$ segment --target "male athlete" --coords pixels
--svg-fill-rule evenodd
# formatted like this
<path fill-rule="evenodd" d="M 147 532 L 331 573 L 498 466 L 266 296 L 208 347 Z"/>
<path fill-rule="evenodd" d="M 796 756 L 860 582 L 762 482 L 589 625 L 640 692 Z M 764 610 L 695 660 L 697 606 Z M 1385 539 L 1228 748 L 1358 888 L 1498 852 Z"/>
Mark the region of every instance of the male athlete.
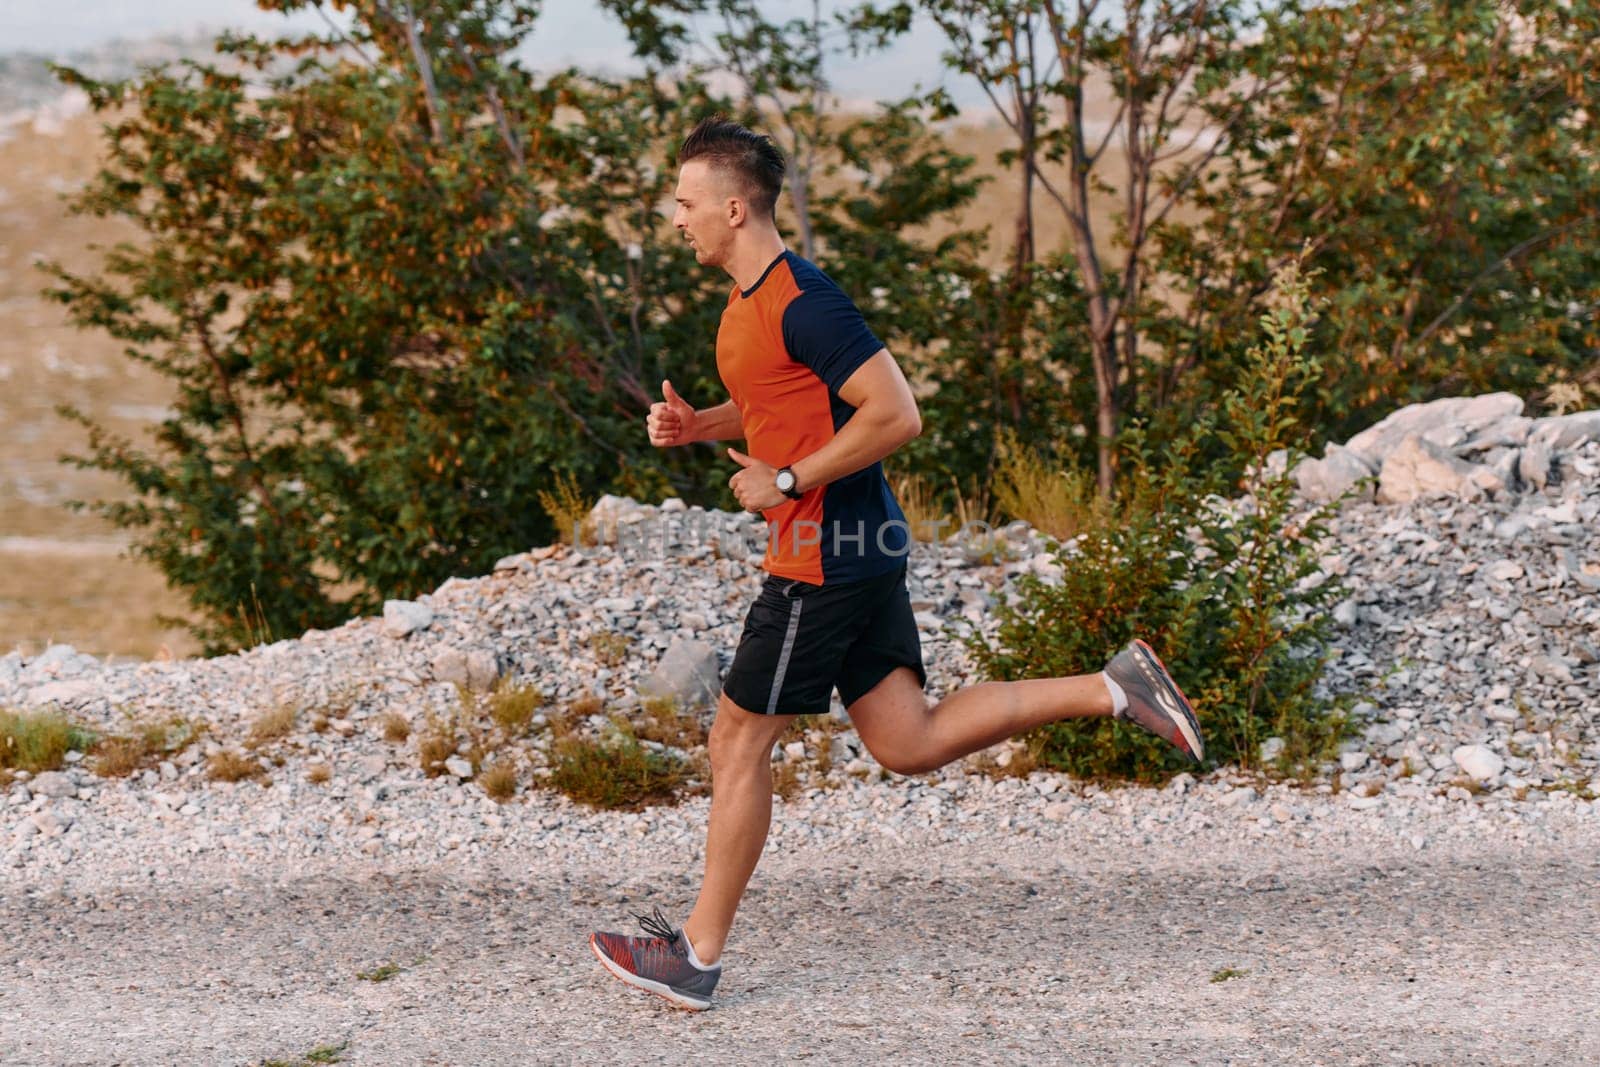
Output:
<path fill-rule="evenodd" d="M 698 123 L 680 149 L 675 220 L 702 265 L 721 267 L 734 281 L 716 339 L 717 368 L 731 400 L 696 411 L 666 382 L 646 421 L 650 442 L 659 447 L 744 438 L 750 453 L 727 450 L 739 468 L 729 483 L 742 507 L 768 520 L 767 577 L 751 609 L 720 696 L 709 743 L 713 789 L 702 886 L 692 913 L 678 929 L 659 912 L 641 919 L 647 936 L 592 933 L 590 947 L 613 976 L 691 1009 L 706 1009 L 721 973 L 719 961 L 742 894 L 762 852 L 770 824 L 772 747 L 799 714 L 827 714 L 835 687 L 865 746 L 883 767 L 902 774 L 921 774 L 1041 724 L 1074 717 L 1111 716 L 1136 723 L 1200 761 L 1204 747 L 1192 708 L 1148 645 L 1136 640 L 1096 675 L 977 684 L 929 705 L 919 638 L 905 583 L 909 532 L 880 461 L 920 432 L 919 410 L 902 372 L 848 297 L 817 267 L 786 249 L 773 215 L 786 165 L 772 140 L 717 116 Z"/>

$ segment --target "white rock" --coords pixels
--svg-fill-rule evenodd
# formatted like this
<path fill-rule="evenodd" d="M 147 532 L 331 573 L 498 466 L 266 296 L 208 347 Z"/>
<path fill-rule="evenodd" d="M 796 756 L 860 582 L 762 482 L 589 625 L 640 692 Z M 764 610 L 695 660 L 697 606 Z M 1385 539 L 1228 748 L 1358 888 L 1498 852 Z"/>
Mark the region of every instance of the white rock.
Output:
<path fill-rule="evenodd" d="M 444 761 L 445 770 L 459 779 L 467 779 L 472 777 L 473 771 L 471 763 L 463 757 L 458 755 L 452 755 Z"/>
<path fill-rule="evenodd" d="M 1459 459 L 1448 452 L 1418 436 L 1411 436 L 1403 440 L 1385 459 L 1380 472 L 1377 499 L 1383 503 L 1402 503 L 1421 498 L 1444 496 L 1473 496 L 1481 492 L 1482 468 Z"/>
<path fill-rule="evenodd" d="M 413 601 L 403 600 L 386 600 L 383 609 L 383 630 L 386 635 L 395 638 L 402 638 L 418 630 L 427 628 L 433 622 L 434 614 L 430 607 Z"/>
<path fill-rule="evenodd" d="M 1488 781 L 1497 777 L 1504 768 L 1504 760 L 1486 745 L 1478 744 L 1458 746 L 1452 753 L 1452 759 L 1459 768 L 1477 781 Z"/>
<path fill-rule="evenodd" d="M 1525 403 L 1520 398 L 1508 392 L 1471 397 L 1448 398 L 1401 408 L 1345 443 L 1346 448 L 1374 467 L 1381 467 L 1387 456 L 1409 437 L 1447 426 L 1473 431 L 1521 414 Z"/>
<path fill-rule="evenodd" d="M 66 773 L 53 771 L 39 773 L 31 782 L 29 787 L 33 793 L 55 798 L 70 798 L 77 795 L 77 787 L 72 778 Z"/>

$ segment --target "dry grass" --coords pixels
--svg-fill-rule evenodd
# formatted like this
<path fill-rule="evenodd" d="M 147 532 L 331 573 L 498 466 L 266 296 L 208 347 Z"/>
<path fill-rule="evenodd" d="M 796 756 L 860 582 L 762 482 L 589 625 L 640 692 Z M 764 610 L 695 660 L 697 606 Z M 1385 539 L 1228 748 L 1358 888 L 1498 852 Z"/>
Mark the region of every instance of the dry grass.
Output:
<path fill-rule="evenodd" d="M 995 499 L 1000 510 L 1013 519 L 1022 519 L 1038 530 L 1061 541 L 1073 537 L 1098 516 L 1102 505 L 1096 491 L 1093 477 L 1083 470 L 1062 469 L 1050 463 L 1035 450 L 1021 446 L 1012 434 L 1002 436 L 999 465 L 994 482 Z"/>
<path fill-rule="evenodd" d="M 410 724 L 408 719 L 402 714 L 396 711 L 390 711 L 383 717 L 381 725 L 384 739 L 393 743 L 403 743 L 410 737 Z"/>
<path fill-rule="evenodd" d="M 103 777 L 125 777 L 181 751 L 200 737 L 207 730 L 204 722 L 194 723 L 175 715 L 169 718 L 148 720 L 134 723 L 130 734 L 118 734 L 103 738 L 93 749 L 94 760 L 92 766 L 94 773 Z"/>
<path fill-rule="evenodd" d="M 230 750 L 225 749 L 210 758 L 207 765 L 207 776 L 210 780 L 224 782 L 236 782 L 264 777 L 266 773 L 266 767 L 256 759 Z"/>
<path fill-rule="evenodd" d="M 604 706 L 603 701 L 597 696 L 589 694 L 571 700 L 568 706 L 567 711 L 568 716 L 575 718 L 584 718 L 601 712 Z"/>
<path fill-rule="evenodd" d="M 258 749 L 284 737 L 292 732 L 297 716 L 296 708 L 288 704 L 281 704 L 258 715 L 251 724 L 247 735 L 246 746 L 252 750 Z"/>
<path fill-rule="evenodd" d="M 707 741 L 707 730 L 700 717 L 692 711 L 681 709 L 672 697 L 659 697 L 645 700 L 641 704 L 639 716 L 634 727 L 634 734 L 641 739 L 686 749 L 704 745 Z"/>
<path fill-rule="evenodd" d="M 594 502 L 581 493 L 574 477 L 560 473 L 554 481 L 554 493 L 538 489 L 536 496 L 541 507 L 554 521 L 559 543 L 571 543 L 593 544 L 597 541 L 595 525 L 589 515 Z"/>
<path fill-rule="evenodd" d="M 801 777 L 799 761 L 786 759 L 774 766 L 772 792 L 786 800 L 793 799 L 803 791 L 805 784 Z"/>
<path fill-rule="evenodd" d="M 1037 745 L 1030 741 L 1023 748 L 1009 747 L 1002 749 L 998 746 L 987 749 L 968 758 L 968 768 L 994 779 L 1015 778 L 1026 778 L 1040 766 Z M 1010 753 L 1008 757 L 1000 756 L 1001 751 Z"/>
<path fill-rule="evenodd" d="M 313 784 L 325 784 L 331 780 L 331 768 L 326 762 L 321 762 L 310 765 L 306 773 L 306 780 Z"/>
<path fill-rule="evenodd" d="M 515 766 L 507 760 L 497 760 L 488 765 L 475 779 L 488 797 L 502 803 L 510 799 L 515 794 L 517 781 Z"/>
<path fill-rule="evenodd" d="M 618 667 L 625 662 L 629 648 L 629 641 L 624 635 L 609 632 L 592 634 L 589 641 L 590 648 L 599 664 L 606 667 Z"/>
<path fill-rule="evenodd" d="M 419 764 L 428 777 L 436 777 L 445 773 L 444 761 L 455 753 L 456 743 L 453 730 L 445 724 L 430 718 L 428 730 L 418 741 Z"/>

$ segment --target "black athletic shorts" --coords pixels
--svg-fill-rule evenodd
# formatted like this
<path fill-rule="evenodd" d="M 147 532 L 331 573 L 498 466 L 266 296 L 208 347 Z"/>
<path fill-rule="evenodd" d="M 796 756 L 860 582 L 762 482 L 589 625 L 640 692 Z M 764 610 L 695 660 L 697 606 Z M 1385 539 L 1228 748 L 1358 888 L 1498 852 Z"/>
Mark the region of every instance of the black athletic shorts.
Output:
<path fill-rule="evenodd" d="M 847 708 L 900 665 L 915 669 L 921 685 L 927 684 L 919 637 L 905 581 L 906 567 L 904 563 L 884 574 L 854 582 L 820 585 L 769 575 L 748 614 L 735 657 L 723 683 L 723 691 L 738 707 L 760 714 L 827 714 L 835 686 Z"/>

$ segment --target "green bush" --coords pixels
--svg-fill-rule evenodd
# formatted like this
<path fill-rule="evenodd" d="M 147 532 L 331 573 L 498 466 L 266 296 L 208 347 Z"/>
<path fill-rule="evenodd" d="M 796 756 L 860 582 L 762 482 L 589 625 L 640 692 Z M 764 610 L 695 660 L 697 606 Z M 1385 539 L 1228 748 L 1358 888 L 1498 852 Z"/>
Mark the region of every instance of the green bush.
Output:
<path fill-rule="evenodd" d="M 83 751 L 92 747 L 96 740 L 95 735 L 75 725 L 58 711 L 48 710 L 18 712 L 0 709 L 0 771 L 23 770 L 33 773 L 58 769 L 62 766 L 66 752 L 73 750 Z"/>
<path fill-rule="evenodd" d="M 1302 438 L 1294 414 L 1297 391 L 1316 379 L 1321 367 L 1302 350 L 1313 315 L 1304 279 L 1295 265 L 1279 277 L 1273 306 L 1261 320 L 1266 339 L 1249 350 L 1250 372 L 1222 401 L 1220 414 L 1199 419 L 1159 457 L 1133 432 L 1127 454 L 1129 490 L 1112 506 L 1089 514 L 1077 538 L 1055 545 L 1060 581 L 1023 575 L 1013 598 L 1000 598 L 1000 628 L 993 643 L 976 633 L 966 640 L 987 676 L 1002 680 L 1098 672 L 1111 654 L 1137 635 L 1154 645 L 1194 703 L 1205 732 L 1209 760 L 1255 766 L 1261 741 L 1272 735 L 1284 738 L 1286 764 L 1311 762 L 1329 753 L 1343 731 L 1343 719 L 1316 691 L 1329 619 L 1327 608 L 1340 593 L 1338 581 L 1319 572 L 1332 504 L 1302 513 L 1289 476 Z M 1121 722 L 1067 721 L 1041 728 L 1040 762 L 1079 776 L 1159 780 L 1184 765 L 1171 747 Z"/>
<path fill-rule="evenodd" d="M 549 781 L 553 787 L 575 800 L 596 808 L 638 808 L 650 803 L 674 803 L 690 775 L 690 767 L 679 758 L 645 747 L 625 725 L 614 723 L 606 735 L 596 740 L 568 734 L 557 739 L 551 750 L 552 773 Z"/>

